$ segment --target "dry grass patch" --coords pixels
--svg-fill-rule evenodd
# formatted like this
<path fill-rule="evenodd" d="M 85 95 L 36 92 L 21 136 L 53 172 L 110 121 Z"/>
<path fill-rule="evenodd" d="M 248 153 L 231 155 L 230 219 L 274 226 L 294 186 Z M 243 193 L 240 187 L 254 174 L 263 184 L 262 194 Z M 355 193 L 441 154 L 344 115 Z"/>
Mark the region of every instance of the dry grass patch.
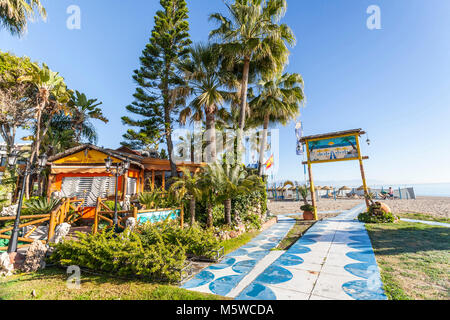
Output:
<path fill-rule="evenodd" d="M 376 257 L 381 270 L 381 274 L 386 293 L 391 300 L 398 300 L 415 299 L 420 300 L 437 299 L 450 300 L 450 229 L 415 223 L 400 222 L 393 224 L 366 224 L 370 236 Z"/>
<path fill-rule="evenodd" d="M 139 281 L 131 281 L 118 279 L 102 275 L 95 275 L 82 273 L 81 278 L 81 289 L 69 289 L 66 282 L 68 277 L 63 270 L 55 268 L 49 268 L 38 272 L 27 274 L 21 274 L 6 278 L 0 279 L 0 300 L 221 300 L 226 298 L 218 296 L 199 293 L 189 291 L 173 286 L 150 283 Z M 34 290 L 35 296 L 32 295 Z"/>

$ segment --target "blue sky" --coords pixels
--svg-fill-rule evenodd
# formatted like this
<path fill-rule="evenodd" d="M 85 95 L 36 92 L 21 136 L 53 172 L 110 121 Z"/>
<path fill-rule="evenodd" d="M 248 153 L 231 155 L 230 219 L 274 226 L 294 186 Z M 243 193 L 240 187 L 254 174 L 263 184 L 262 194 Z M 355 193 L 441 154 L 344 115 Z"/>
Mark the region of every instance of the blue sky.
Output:
<path fill-rule="evenodd" d="M 367 131 L 372 142 L 370 147 L 364 144 L 364 154 L 371 157 L 365 164 L 369 180 L 390 183 L 450 182 L 450 76 L 450 18 L 450 2 L 446 0 L 369 0 L 288 0 L 288 11 L 284 20 L 295 32 L 298 42 L 292 50 L 288 71 L 303 74 L 307 103 L 301 117 L 306 135 L 357 128 L 362 128 Z M 149 37 L 153 24 L 153 17 L 160 4 L 158 0 L 135 0 L 131 1 L 107 0 L 42 0 L 48 11 L 47 23 L 39 22 L 30 24 L 28 34 L 21 39 L 10 36 L 5 30 L 0 30 L 0 50 L 31 57 L 35 61 L 44 62 L 64 76 L 70 88 L 79 90 L 102 101 L 105 114 L 111 120 L 108 125 L 97 123 L 100 146 L 118 147 L 126 128 L 121 123 L 120 118 L 125 112 L 125 106 L 131 102 L 135 87 L 131 78 L 133 70 L 139 66 L 139 57 Z M 295 153 L 294 122 L 286 127 L 280 127 L 280 157 L 278 179 L 303 179 L 302 160 Z M 187 0 L 190 11 L 191 36 L 193 41 L 206 41 L 212 26 L 207 19 L 209 13 L 226 10 L 222 0 Z M 349 180 L 360 178 L 358 162 L 314 165 L 315 180 Z M 81 8 L 81 30 L 66 29 L 67 7 L 74 4 Z M 381 30 L 369 30 L 366 26 L 368 5 L 378 5 L 381 10 Z"/>

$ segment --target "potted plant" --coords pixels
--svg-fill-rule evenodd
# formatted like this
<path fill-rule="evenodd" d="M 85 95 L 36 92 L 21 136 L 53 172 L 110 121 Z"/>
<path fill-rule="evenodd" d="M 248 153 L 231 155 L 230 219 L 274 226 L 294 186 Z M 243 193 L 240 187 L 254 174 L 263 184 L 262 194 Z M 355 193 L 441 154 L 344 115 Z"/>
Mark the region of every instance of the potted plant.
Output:
<path fill-rule="evenodd" d="M 315 210 L 314 206 L 313 206 L 309 204 L 302 205 L 300 209 L 303 211 L 303 219 L 306 220 L 315 220 L 314 210 Z"/>
<path fill-rule="evenodd" d="M 304 204 L 300 208 L 303 212 L 303 219 L 306 220 L 315 220 L 315 214 L 314 216 L 315 207 L 310 204 L 309 203 L 307 199 L 309 191 L 307 186 L 305 185 L 304 185 L 299 187 L 299 192 L 303 200 Z"/>

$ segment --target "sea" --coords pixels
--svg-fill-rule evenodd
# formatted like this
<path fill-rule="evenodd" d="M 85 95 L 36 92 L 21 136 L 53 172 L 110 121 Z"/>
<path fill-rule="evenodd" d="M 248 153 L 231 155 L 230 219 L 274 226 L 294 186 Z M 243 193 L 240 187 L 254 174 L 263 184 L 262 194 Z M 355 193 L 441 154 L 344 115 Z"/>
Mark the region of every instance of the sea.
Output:
<path fill-rule="evenodd" d="M 384 185 L 385 186 L 377 185 L 371 185 L 370 187 L 381 189 L 382 186 L 386 190 L 391 186 L 394 190 L 400 188 L 414 188 L 416 196 L 423 196 L 446 197 L 450 197 L 450 183 L 433 183 L 431 184 L 416 184 Z"/>

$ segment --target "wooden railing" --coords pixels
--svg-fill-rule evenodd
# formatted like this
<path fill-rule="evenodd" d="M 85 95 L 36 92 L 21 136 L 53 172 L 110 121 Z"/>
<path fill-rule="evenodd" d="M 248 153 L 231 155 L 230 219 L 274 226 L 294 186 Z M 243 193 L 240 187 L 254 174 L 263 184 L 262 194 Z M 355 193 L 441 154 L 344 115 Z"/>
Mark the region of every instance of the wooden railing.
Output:
<path fill-rule="evenodd" d="M 72 223 L 77 220 L 77 213 L 81 207 L 84 201 L 82 198 L 81 200 L 74 198 L 76 199 L 62 199 L 60 204 L 49 214 L 31 215 L 24 215 L 20 217 L 21 223 L 18 228 L 25 228 L 23 227 L 33 226 L 23 237 L 19 237 L 18 241 L 27 243 L 17 247 L 20 248 L 26 247 L 32 244 L 36 240 L 31 238 L 30 238 L 37 228 L 47 223 L 48 221 L 48 231 L 46 240 L 38 240 L 45 244 L 47 244 L 53 237 L 57 226 L 63 223 Z M 6 235 L 6 233 L 13 230 L 13 226 L 9 226 L 0 230 L 0 239 L 6 239 L 10 240 L 11 235 Z M 0 217 L 0 222 L 9 221 L 14 221 L 16 217 L 12 216 L 10 217 Z M 5 251 L 8 247 L 0 247 L 0 251 Z M 71 208 L 74 212 L 70 213 Z"/>
<path fill-rule="evenodd" d="M 117 212 L 119 216 L 118 219 L 118 226 L 125 230 L 125 223 L 127 219 L 131 217 L 135 219 L 139 222 L 139 214 L 163 211 L 173 211 L 180 210 L 180 224 L 182 229 L 184 226 L 184 211 L 183 207 L 177 208 L 152 209 L 150 210 L 139 210 L 135 207 L 131 210 L 126 211 L 122 210 Z M 94 234 L 98 232 L 99 223 L 102 221 L 105 221 L 109 224 L 107 228 L 111 228 L 114 226 L 113 219 L 114 214 L 114 210 L 112 210 L 104 203 L 105 199 L 98 198 L 95 213 L 93 231 Z"/>

